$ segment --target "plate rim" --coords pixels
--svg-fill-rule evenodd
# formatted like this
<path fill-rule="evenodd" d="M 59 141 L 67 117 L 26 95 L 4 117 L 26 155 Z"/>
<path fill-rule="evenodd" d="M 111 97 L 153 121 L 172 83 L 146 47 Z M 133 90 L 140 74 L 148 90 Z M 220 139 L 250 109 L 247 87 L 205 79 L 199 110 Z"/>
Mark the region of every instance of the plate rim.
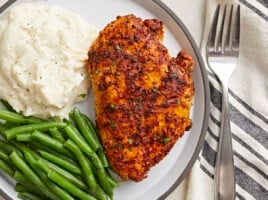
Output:
<path fill-rule="evenodd" d="M 199 49 L 195 41 L 190 32 L 179 17 L 161 0 L 151 0 L 170 16 L 175 23 L 179 26 L 192 47 L 199 65 L 201 73 L 203 83 L 204 93 L 204 107 L 203 120 L 204 118 L 202 125 L 201 133 L 199 137 L 198 142 L 195 148 L 193 155 L 190 160 L 181 174 L 174 183 L 170 186 L 168 190 L 161 195 L 161 196 L 156 199 L 161 200 L 163 200 L 167 198 L 178 186 L 189 172 L 197 158 L 200 152 L 204 142 L 206 133 L 208 127 L 208 123 L 210 106 L 210 93 L 209 84 L 206 67 L 205 66 L 204 61 L 202 57 Z"/>
<path fill-rule="evenodd" d="M 204 118 L 202 125 L 201 133 L 199 137 L 198 142 L 195 148 L 193 155 L 190 160 L 181 174 L 176 180 L 169 188 L 167 191 L 160 195 L 157 199 L 159 200 L 163 200 L 167 198 L 177 187 L 182 181 L 189 172 L 197 158 L 199 153 L 200 152 L 203 145 L 208 125 L 209 111 L 210 106 L 209 104 L 210 96 L 209 83 L 207 75 L 207 71 L 202 57 L 199 49 L 196 43 L 188 29 L 177 15 L 161 0 L 150 0 L 158 6 L 169 15 L 174 22 L 179 26 L 192 47 L 199 65 L 203 83 L 204 93 L 204 107 L 203 120 Z M 0 14 L 3 12 L 10 6 L 18 0 L 10 0 L 3 4 L 0 8 Z M 7 199 L 12 199 L 9 195 L 0 188 L 0 194 Z"/>

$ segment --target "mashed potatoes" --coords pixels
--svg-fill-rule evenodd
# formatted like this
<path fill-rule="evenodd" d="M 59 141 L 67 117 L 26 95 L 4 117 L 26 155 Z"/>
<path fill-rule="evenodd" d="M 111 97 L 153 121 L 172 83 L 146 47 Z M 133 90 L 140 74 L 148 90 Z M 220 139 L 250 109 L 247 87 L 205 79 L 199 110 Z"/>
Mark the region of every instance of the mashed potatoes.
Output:
<path fill-rule="evenodd" d="M 45 5 L 33 4 L 22 4 L 14 7 L 0 20 L 0 98 L 7 100 L 17 112 L 22 112 L 25 116 L 32 115 L 44 118 L 51 117 L 57 117 L 61 118 L 68 117 L 68 113 L 74 103 L 82 100 L 86 97 L 90 84 L 87 76 L 87 72 L 84 65 L 87 58 L 87 53 L 90 46 L 98 34 L 97 30 L 93 27 L 86 23 L 83 19 L 71 12 L 57 7 L 50 7 Z"/>

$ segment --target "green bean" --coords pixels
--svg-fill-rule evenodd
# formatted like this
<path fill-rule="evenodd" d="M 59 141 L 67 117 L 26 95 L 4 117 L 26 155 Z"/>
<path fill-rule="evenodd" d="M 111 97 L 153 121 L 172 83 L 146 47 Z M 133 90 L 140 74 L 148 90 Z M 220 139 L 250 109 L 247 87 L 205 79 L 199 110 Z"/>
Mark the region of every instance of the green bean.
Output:
<path fill-rule="evenodd" d="M 24 154 L 24 156 L 29 165 L 34 169 L 37 167 L 37 160 L 42 158 L 35 152 L 28 148 L 24 148 L 23 150 Z"/>
<path fill-rule="evenodd" d="M 63 144 L 57 140 L 52 138 L 49 136 L 45 134 L 38 131 L 34 131 L 32 134 L 32 140 L 33 140 L 40 143 L 45 145 L 57 151 L 66 155 L 71 155 L 71 153 L 63 147 Z"/>
<path fill-rule="evenodd" d="M 106 169 L 102 168 L 98 169 L 93 166 L 92 162 L 88 160 L 89 167 L 90 166 L 93 170 L 93 171 L 97 178 L 99 184 L 104 191 L 111 197 L 112 197 L 113 193 L 112 189 L 114 184 L 110 184 L 109 175 L 109 173 L 104 170 Z"/>
<path fill-rule="evenodd" d="M 74 113 L 72 109 L 69 113 L 69 118 L 72 119 L 73 119 L 73 113 Z"/>
<path fill-rule="evenodd" d="M 10 167 L 11 163 L 9 159 L 9 156 L 0 149 L 0 159 L 7 163 Z"/>
<path fill-rule="evenodd" d="M 13 176 L 14 172 L 14 170 L 6 163 L 2 160 L 0 158 L 0 169 L 6 173 L 10 176 Z"/>
<path fill-rule="evenodd" d="M 16 182 L 15 188 L 14 186 L 15 191 L 19 193 L 20 192 L 27 192 L 32 193 L 36 195 L 41 195 L 41 196 L 43 195 L 41 191 L 36 188 L 35 187 L 33 184 L 28 184 L 30 183 L 26 184 L 21 182 L 17 183 Z"/>
<path fill-rule="evenodd" d="M 28 193 L 36 194 L 43 199 L 51 199 L 49 198 L 46 196 L 45 196 L 43 192 L 32 183 L 25 177 L 26 179 L 26 181 L 18 181 L 15 186 L 18 184 L 24 187 L 24 189 L 29 189 L 27 190 L 29 191 L 23 191 L 25 192 L 30 192 Z M 22 190 L 23 190 L 23 188 L 18 188 Z M 22 191 L 20 191 L 20 192 L 24 192 Z"/>
<path fill-rule="evenodd" d="M 93 154 L 89 155 L 89 157 L 93 164 L 96 169 L 104 169 L 104 168 L 101 161 L 97 155 L 96 153 L 91 153 Z"/>
<path fill-rule="evenodd" d="M 16 192 L 31 192 L 31 189 L 30 191 L 28 187 L 26 187 L 20 183 L 16 183 L 15 187 L 14 188 Z"/>
<path fill-rule="evenodd" d="M 87 123 L 88 127 L 93 134 L 95 138 L 99 143 L 100 145 L 100 140 L 98 134 L 98 132 L 95 126 L 88 116 L 87 116 L 84 114 L 82 114 L 83 118 L 84 118 L 86 123 Z"/>
<path fill-rule="evenodd" d="M 78 131 L 69 124 L 66 128 L 65 126 L 65 130 L 70 139 L 72 139 L 76 144 L 85 154 L 89 156 L 92 161 L 92 162 L 96 168 L 103 168 L 103 166 L 99 158 L 96 153 L 94 153 L 90 147 L 87 144 Z"/>
<path fill-rule="evenodd" d="M 39 159 L 37 162 L 38 165 L 40 169 L 47 173 L 48 173 L 50 169 L 52 169 L 56 171 L 62 175 L 72 183 L 76 185 L 78 187 L 86 191 L 87 187 L 80 177 L 74 175 L 52 163 L 43 159 Z"/>
<path fill-rule="evenodd" d="M 105 166 L 105 168 L 109 167 L 109 163 L 103 149 L 101 148 L 99 148 L 96 153 L 97 153 L 98 156 L 101 161 L 101 162 L 104 168 Z"/>
<path fill-rule="evenodd" d="M 24 161 L 16 152 L 12 152 L 10 156 L 11 161 L 15 164 L 17 168 L 21 170 L 27 178 L 31 180 L 34 184 L 39 185 L 39 184 L 42 185 L 42 183 L 40 179 L 38 177 Z"/>
<path fill-rule="evenodd" d="M 85 120 L 80 112 L 78 108 L 74 108 L 73 113 L 73 119 L 75 122 L 78 128 L 88 143 L 94 152 L 95 151 L 99 148 L 100 145 L 91 131 L 88 127 Z"/>
<path fill-rule="evenodd" d="M 59 199 L 64 199 L 57 193 L 61 193 L 60 188 L 53 183 L 49 181 L 45 173 L 42 172 L 39 168 L 37 164 L 37 160 L 35 158 L 35 154 L 31 154 L 34 152 L 27 148 L 24 148 L 24 156 L 26 160 L 30 166 L 35 172 L 41 180 L 43 184 L 44 184 L 54 197 L 54 198 Z"/>
<path fill-rule="evenodd" d="M 28 192 L 19 192 L 18 194 L 18 198 L 25 200 L 42 200 L 42 198 L 40 198 L 40 197 Z"/>
<path fill-rule="evenodd" d="M 113 188 L 117 187 L 118 183 L 117 180 L 116 180 L 107 172 L 106 171 L 107 177 L 106 175 L 107 179 L 107 180 L 112 188 Z"/>
<path fill-rule="evenodd" d="M 19 149 L 12 145 L 6 142 L 7 141 L 0 140 L 0 146 L 2 151 L 9 155 L 10 154 L 14 151 L 16 151 L 21 157 L 22 155 L 22 153 Z"/>
<path fill-rule="evenodd" d="M 12 146 L 21 152 L 23 152 L 23 148 L 27 146 L 26 145 L 20 142 L 16 141 L 12 140 L 14 141 L 8 141 L 8 144 L 12 145 Z"/>
<path fill-rule="evenodd" d="M 83 200 L 95 200 L 97 199 L 89 194 L 88 194 L 81 190 L 76 186 L 70 182 L 63 176 L 57 172 L 53 170 L 49 170 L 51 171 L 48 173 L 49 180 L 50 179 L 60 186 L 61 187 L 70 193 L 74 196 L 79 198 Z"/>
<path fill-rule="evenodd" d="M 82 169 L 83 174 L 89 188 L 93 190 L 96 188 L 96 181 L 91 168 L 88 164 L 87 159 L 80 150 L 75 143 L 69 139 L 65 142 L 64 146 L 70 150 L 77 158 L 79 162 Z"/>
<path fill-rule="evenodd" d="M 42 157 L 55 164 L 71 172 L 72 173 L 76 174 L 81 175 L 81 171 L 79 167 L 67 161 L 52 154 L 45 151 L 40 150 L 38 151 Z"/>
<path fill-rule="evenodd" d="M 98 184 L 96 188 L 94 191 L 90 191 L 91 194 L 99 200 L 108 200 L 109 199 L 105 192 L 103 190 Z"/>
<path fill-rule="evenodd" d="M 33 134 L 29 133 L 22 133 L 24 134 L 16 135 L 16 140 L 22 142 L 27 142 L 31 140 L 31 135 Z"/>
<path fill-rule="evenodd" d="M 0 109 L 0 119 L 1 119 L 11 122 L 19 124 L 31 124 L 43 122 L 45 120 L 37 119 L 39 118 L 30 117 L 26 117 L 22 115 L 11 111 Z"/>
<path fill-rule="evenodd" d="M 50 128 L 49 131 L 50 135 L 55 139 L 62 143 L 66 142 L 65 141 L 65 137 L 64 139 L 63 135 L 57 128 L 53 127 L 54 128 Z"/>
<path fill-rule="evenodd" d="M 96 169 L 93 165 L 91 161 L 88 159 L 87 160 L 87 161 L 94 174 L 96 173 Z"/>
<path fill-rule="evenodd" d="M 45 184 L 47 184 L 50 189 L 56 194 L 60 197 L 61 200 L 74 200 L 74 199 L 71 195 L 61 188 L 56 184 L 47 178 L 46 174 L 45 176 L 46 177 L 41 180 L 44 180 Z"/>
<path fill-rule="evenodd" d="M 76 129 L 70 124 L 64 128 L 65 131 L 69 138 L 73 140 L 76 144 L 85 154 L 90 155 L 94 152 L 93 151 L 89 145 L 88 145 L 84 139 L 80 134 L 77 129 Z"/>
<path fill-rule="evenodd" d="M 31 182 L 29 180 L 25 181 L 20 181 L 16 183 L 19 183 L 25 186 L 26 187 L 30 188 L 34 188 L 36 190 L 37 189 L 35 185 Z M 39 191 L 40 193 L 40 190 L 38 190 Z M 42 194 L 43 196 L 43 194 L 41 191 Z"/>
<path fill-rule="evenodd" d="M 1 136 L 6 139 L 5 130 L 8 129 L 4 126 L 6 125 L 0 122 L 0 136 Z"/>
<path fill-rule="evenodd" d="M 50 191 L 43 183 L 40 179 L 35 173 L 27 164 L 15 151 L 11 153 L 10 156 L 11 161 L 15 164 L 17 168 L 21 170 L 26 177 L 34 184 L 40 188 L 44 193 L 44 194 L 50 198 L 54 199 L 58 199 L 57 196 L 56 196 L 52 193 Z"/>
<path fill-rule="evenodd" d="M 26 145 L 26 144 L 20 142 L 14 141 L 10 141 L 9 143 L 13 145 L 15 147 L 21 151 L 19 152 L 23 152 L 25 148 L 29 151 L 31 151 L 32 155 L 33 153 L 36 159 L 40 157 L 39 156 L 35 151 L 31 149 L 27 146 Z"/>
<path fill-rule="evenodd" d="M 24 149 L 24 154 L 25 158 L 32 168 L 39 176 L 44 184 L 60 198 L 60 199 L 65 200 L 74 200 L 70 195 L 55 184 L 48 179 L 46 174 L 42 172 L 39 168 L 37 164 L 37 162 L 34 157 L 31 153 L 31 152 L 26 149 Z"/>
<path fill-rule="evenodd" d="M 18 124 L 6 121 L 5 122 L 1 122 L 1 127 L 2 127 L 6 130 L 13 127 L 18 125 Z"/>
<path fill-rule="evenodd" d="M 59 152 L 57 152 L 47 146 L 44 145 L 40 143 L 34 141 L 30 141 L 30 147 L 36 151 L 37 153 L 40 150 L 42 150 L 50 153 L 54 155 L 71 163 L 75 165 L 78 165 L 77 160 L 76 162 L 74 155 L 70 153 L 72 155 L 66 155 Z"/>
<path fill-rule="evenodd" d="M 35 124 L 31 124 L 23 125 L 15 127 L 12 128 L 5 131 L 6 136 L 7 140 L 10 140 L 16 137 L 16 135 L 18 135 L 24 133 L 31 132 L 35 130 L 44 131 L 46 131 L 53 127 L 62 128 L 64 128 L 66 125 L 66 123 L 62 122 L 51 121 L 49 122 L 43 122 Z"/>
<path fill-rule="evenodd" d="M 104 169 L 97 169 L 96 171 L 96 175 L 99 183 L 102 188 L 105 192 L 106 193 L 111 197 L 113 196 L 113 191 L 111 186 L 107 179 L 107 177 L 106 173 Z"/>
<path fill-rule="evenodd" d="M 90 129 L 94 136 L 98 142 L 100 144 L 100 140 L 98 136 L 97 130 L 93 123 L 92 122 L 86 115 L 82 114 L 85 121 L 87 125 L 88 129 Z M 99 148 L 97 149 L 97 153 L 101 161 L 103 166 L 105 167 L 109 167 L 109 163 L 103 149 L 101 145 L 99 145 Z"/>
<path fill-rule="evenodd" d="M 112 188 L 115 188 L 118 184 L 117 180 L 113 177 L 112 176 L 106 168 L 106 176 L 107 180 Z M 95 175 L 97 173 L 97 169 L 95 168 L 91 162 L 90 160 L 89 163 L 90 167 L 94 170 L 93 171 Z"/>
<path fill-rule="evenodd" d="M 28 180 L 26 176 L 19 171 L 17 170 L 16 169 L 13 175 L 13 178 L 18 182 L 27 182 Z"/>

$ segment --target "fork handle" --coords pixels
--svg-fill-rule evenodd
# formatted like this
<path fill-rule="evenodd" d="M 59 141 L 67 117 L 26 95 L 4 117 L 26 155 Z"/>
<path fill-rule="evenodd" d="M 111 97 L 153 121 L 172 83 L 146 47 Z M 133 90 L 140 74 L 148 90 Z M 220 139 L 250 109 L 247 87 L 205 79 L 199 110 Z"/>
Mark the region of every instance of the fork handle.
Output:
<path fill-rule="evenodd" d="M 215 200 L 235 200 L 235 183 L 234 166 L 233 155 L 231 135 L 230 124 L 229 114 L 228 95 L 228 87 L 223 86 L 222 99 L 222 108 L 221 121 L 220 134 L 218 150 L 216 161 L 215 178 Z"/>

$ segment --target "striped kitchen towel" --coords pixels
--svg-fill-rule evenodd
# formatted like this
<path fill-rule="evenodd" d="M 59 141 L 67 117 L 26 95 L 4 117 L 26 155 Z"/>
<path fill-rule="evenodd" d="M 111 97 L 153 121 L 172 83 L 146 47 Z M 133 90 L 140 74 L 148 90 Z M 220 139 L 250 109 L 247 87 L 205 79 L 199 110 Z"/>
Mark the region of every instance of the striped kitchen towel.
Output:
<path fill-rule="evenodd" d="M 241 43 L 239 65 L 236 69 L 231 79 L 229 87 L 229 98 L 232 140 L 234 152 L 234 156 L 236 187 L 236 199 L 247 200 L 255 199 L 260 200 L 268 200 L 268 22 L 268 0 L 248 0 L 230 1 L 225 0 L 220 2 L 241 4 Z M 218 145 L 221 110 L 221 86 L 213 73 L 208 70 L 208 75 L 210 83 L 211 97 L 211 107 L 208 130 L 202 151 L 190 174 L 183 183 L 184 187 L 184 195 L 183 199 L 202 200 L 210 200 L 214 199 L 214 172 Z M 220 1 L 212 0 L 208 0 L 205 24 L 206 28 L 203 33 L 203 37 L 201 45 L 201 51 L 205 59 L 205 48 L 207 40 L 209 28 L 217 5 Z"/>

